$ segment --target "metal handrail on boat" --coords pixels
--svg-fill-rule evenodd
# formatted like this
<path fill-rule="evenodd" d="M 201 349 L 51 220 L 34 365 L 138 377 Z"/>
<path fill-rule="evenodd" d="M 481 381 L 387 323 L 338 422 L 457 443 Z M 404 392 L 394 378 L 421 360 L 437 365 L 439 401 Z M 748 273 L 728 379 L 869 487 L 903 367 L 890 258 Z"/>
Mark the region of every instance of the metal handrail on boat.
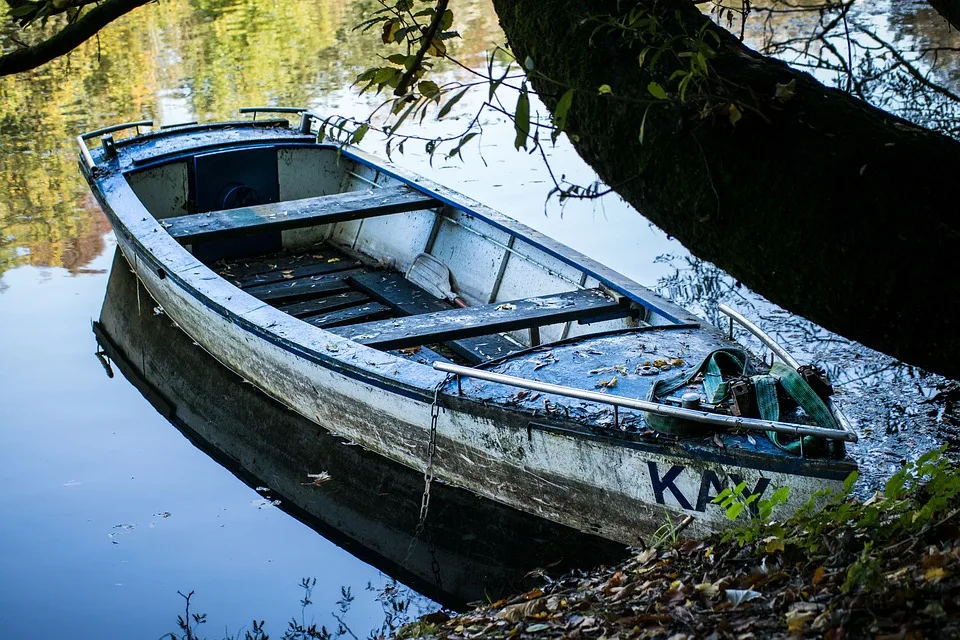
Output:
<path fill-rule="evenodd" d="M 278 107 L 262 106 L 260 107 L 243 107 L 239 109 L 239 114 L 253 114 L 253 120 L 255 121 L 258 113 L 274 113 L 297 114 L 303 114 L 308 112 L 308 109 L 304 107 Z"/>
<path fill-rule="evenodd" d="M 794 369 L 799 369 L 801 365 L 798 361 L 769 335 L 734 309 L 724 304 L 719 304 L 718 309 L 730 318 L 731 326 L 731 340 L 732 338 L 732 323 L 736 321 L 764 344 L 785 363 Z M 830 408 L 841 429 L 853 435 L 853 443 L 858 439 L 847 417 L 831 401 Z"/>
<path fill-rule="evenodd" d="M 731 307 L 721 303 L 717 306 L 719 310 L 730 318 L 731 326 L 734 320 L 756 337 L 780 358 L 786 364 L 795 369 L 800 367 L 800 363 L 780 345 L 774 341 L 772 337 Z"/>
<path fill-rule="evenodd" d="M 144 120 L 132 122 L 118 124 L 87 132 L 82 133 L 77 136 L 77 141 L 80 148 L 80 153 L 84 163 L 89 170 L 95 168 L 95 163 L 85 141 L 95 138 L 103 136 L 114 132 L 136 127 L 138 136 L 140 127 L 153 127 L 153 120 Z"/>
<path fill-rule="evenodd" d="M 682 408 L 648 401 L 553 384 L 442 362 L 435 362 L 432 367 L 439 371 L 465 377 L 473 378 L 520 388 L 563 396 L 620 407 L 629 408 L 669 417 L 679 418 L 695 422 L 752 431 L 771 431 L 798 436 L 812 436 L 849 442 L 857 442 L 856 434 L 849 431 L 759 419 L 747 418 Z"/>

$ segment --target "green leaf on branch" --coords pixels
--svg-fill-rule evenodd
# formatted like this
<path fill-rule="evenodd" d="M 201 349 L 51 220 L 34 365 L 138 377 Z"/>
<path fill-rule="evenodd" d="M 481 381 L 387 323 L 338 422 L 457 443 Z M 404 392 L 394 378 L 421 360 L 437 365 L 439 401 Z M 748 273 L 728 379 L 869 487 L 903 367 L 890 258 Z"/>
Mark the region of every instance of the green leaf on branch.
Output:
<path fill-rule="evenodd" d="M 399 53 L 391 55 L 386 59 L 393 64 L 401 65 L 405 65 L 408 56 L 404 54 Z"/>
<path fill-rule="evenodd" d="M 644 114 L 641 123 L 639 137 L 639 141 L 641 145 L 643 144 L 645 135 L 645 129 L 647 118 L 647 116 L 652 105 L 648 105 L 644 112 Z"/>
<path fill-rule="evenodd" d="M 560 133 L 565 130 L 566 126 L 567 116 L 572 103 L 574 90 L 569 88 L 561 97 L 558 102 L 553 114 L 553 123 L 555 128 L 551 134 L 552 141 L 556 141 Z"/>
<path fill-rule="evenodd" d="M 529 136 L 530 124 L 530 110 L 528 92 L 525 82 L 521 87 L 520 95 L 517 103 L 514 118 L 516 136 L 515 141 L 515 148 L 518 149 L 522 148 L 526 149 L 526 143 Z"/>
<path fill-rule="evenodd" d="M 654 97 L 658 99 L 663 100 L 668 99 L 668 95 L 662 86 L 656 82 L 651 82 L 649 83 L 647 88 L 649 93 Z"/>
<path fill-rule="evenodd" d="M 727 108 L 729 120 L 731 124 L 735 126 L 742 117 L 742 113 L 736 105 L 732 103 L 730 103 Z"/>
<path fill-rule="evenodd" d="M 446 102 L 446 103 L 441 109 L 437 117 L 441 119 L 449 114 L 450 110 L 456 105 L 469 89 L 469 88 L 464 89 L 458 93 L 452 98 Z"/>
<path fill-rule="evenodd" d="M 638 65 L 641 69 L 643 67 L 645 60 L 647 54 L 651 47 L 647 47 L 639 54 L 638 59 Z"/>
<path fill-rule="evenodd" d="M 463 147 L 473 138 L 480 134 L 477 132 L 471 132 L 462 137 L 459 142 L 457 146 L 447 154 L 447 159 L 451 158 L 455 156 L 459 156 Z"/>
<path fill-rule="evenodd" d="M 400 73 L 397 69 L 390 67 L 384 67 L 377 70 L 373 78 L 373 82 L 380 85 L 386 84 L 395 78 Z"/>
<path fill-rule="evenodd" d="M 441 32 L 449 29 L 452 25 L 454 16 L 452 10 L 446 9 L 442 17 L 439 29 Z"/>
<path fill-rule="evenodd" d="M 435 99 L 439 100 L 440 96 L 440 89 L 436 83 L 428 80 L 420 81 L 417 86 L 420 93 L 425 97 L 429 99 Z"/>
<path fill-rule="evenodd" d="M 398 42 L 402 39 L 397 38 L 397 33 L 400 29 L 400 22 L 396 20 L 389 20 L 384 24 L 381 37 L 383 44 L 389 44 L 394 42 Z"/>
<path fill-rule="evenodd" d="M 351 138 L 351 144 L 359 144 L 368 131 L 369 129 L 369 124 L 364 123 L 353 134 Z"/>

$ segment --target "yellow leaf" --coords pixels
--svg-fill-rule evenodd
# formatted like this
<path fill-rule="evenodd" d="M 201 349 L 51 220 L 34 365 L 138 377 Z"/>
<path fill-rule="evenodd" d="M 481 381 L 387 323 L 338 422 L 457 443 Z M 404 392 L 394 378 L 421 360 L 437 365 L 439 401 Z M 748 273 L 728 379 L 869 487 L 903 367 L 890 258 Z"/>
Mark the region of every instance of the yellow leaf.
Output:
<path fill-rule="evenodd" d="M 729 119 L 731 124 L 735 126 L 742 117 L 742 113 L 736 105 L 732 103 L 730 103 L 727 108 L 728 114 Z"/>
<path fill-rule="evenodd" d="M 822 565 L 815 570 L 812 580 L 812 585 L 818 585 L 822 581 L 825 574 L 825 569 Z"/>
<path fill-rule="evenodd" d="M 947 576 L 947 572 L 943 568 L 939 567 L 933 567 L 926 570 L 924 576 L 924 578 L 926 581 L 935 583 Z"/>
<path fill-rule="evenodd" d="M 796 80 L 794 78 L 788 82 L 783 84 L 777 83 L 775 91 L 775 99 L 783 103 L 784 103 L 793 98 L 795 94 Z"/>
<path fill-rule="evenodd" d="M 427 54 L 434 56 L 442 56 L 446 54 L 446 46 L 442 41 L 438 39 L 434 39 L 427 50 Z"/>
<path fill-rule="evenodd" d="M 777 551 L 784 551 L 785 547 L 783 542 L 780 538 L 773 537 L 766 539 L 766 553 L 774 553 Z"/>
<path fill-rule="evenodd" d="M 602 84 L 598 89 L 598 94 L 602 95 L 611 94 L 612 94 L 612 88 L 607 84 Z"/>
<path fill-rule="evenodd" d="M 384 44 L 389 44 L 395 41 L 395 35 L 400 27 L 400 23 L 394 20 L 389 20 L 384 25 L 381 37 Z"/>
<path fill-rule="evenodd" d="M 786 614 L 786 617 L 788 631 L 792 633 L 798 633 L 803 631 L 808 621 L 815 617 L 815 614 L 811 612 L 805 612 L 791 611 Z"/>

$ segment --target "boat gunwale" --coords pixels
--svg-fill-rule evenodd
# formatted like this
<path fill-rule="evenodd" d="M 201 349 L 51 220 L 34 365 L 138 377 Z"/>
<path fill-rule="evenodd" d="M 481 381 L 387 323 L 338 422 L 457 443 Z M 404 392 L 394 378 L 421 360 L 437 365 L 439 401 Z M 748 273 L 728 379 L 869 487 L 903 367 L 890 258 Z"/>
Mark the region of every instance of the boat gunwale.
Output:
<path fill-rule="evenodd" d="M 360 344 L 294 318 L 234 286 L 196 258 L 171 236 L 149 212 L 134 191 L 127 178 L 129 174 L 192 156 L 188 150 L 174 157 L 168 154 L 157 164 L 137 166 L 134 171 L 110 170 L 109 164 L 120 164 L 118 159 L 98 166 L 99 172 L 85 173 L 94 189 L 94 195 L 109 217 L 119 223 L 113 230 L 131 243 L 138 260 L 144 260 L 155 274 L 162 269 L 166 278 L 207 308 L 246 331 L 308 361 L 377 388 L 426 402 L 432 400 L 434 389 L 449 378 L 428 366 Z M 604 282 L 598 274 L 588 271 L 588 266 L 595 266 L 631 285 L 640 286 L 618 273 L 494 210 L 420 176 L 382 171 L 401 182 L 508 232 Z M 823 466 L 850 471 L 849 460 L 784 457 L 765 454 L 759 457 L 725 454 L 715 454 L 719 462 L 736 466 L 835 479 L 839 471 L 817 470 Z M 603 440 L 621 446 L 694 459 L 702 457 L 702 451 L 689 452 L 681 440 L 655 443 L 621 434 L 616 437 L 600 435 L 588 426 L 572 421 L 559 426 L 529 421 L 529 427 L 559 430 L 572 436 Z M 353 150 L 343 150 L 332 144 L 310 144 L 292 139 L 289 143 L 270 140 L 269 144 L 283 147 L 322 148 L 336 150 L 368 167 L 383 171 L 375 157 Z M 484 403 L 468 398 L 455 398 L 459 410 L 481 416 L 490 410 Z M 685 310 L 684 315 L 695 319 L 695 323 L 663 325 L 665 329 L 686 328 L 709 331 L 713 328 L 703 324 Z M 322 344 L 339 346 L 336 351 L 321 348 Z M 163 133 L 173 136 L 181 131 L 173 128 Z M 347 360 L 358 353 L 369 357 Z M 251 139 L 246 144 L 258 147 L 258 141 Z M 575 262 L 579 256 L 589 265 Z M 553 245 L 553 252 L 541 244 Z M 525 230 L 538 239 L 523 235 Z M 614 286 L 619 293 L 624 285 Z M 378 367 L 369 360 L 379 360 Z"/>
<path fill-rule="evenodd" d="M 496 210 L 429 179 L 386 163 L 382 159 L 355 148 L 345 148 L 333 143 L 306 142 L 301 134 L 288 138 L 257 139 L 212 143 L 165 153 L 152 158 L 130 159 L 131 168 L 121 171 L 124 176 L 136 174 L 219 148 L 274 146 L 330 150 L 390 177 L 467 215 L 478 219 L 528 244 L 565 264 L 579 269 L 599 282 L 674 324 L 692 324 L 703 326 L 702 320 L 683 308 L 620 273 Z M 128 138 L 142 140 L 148 136 L 155 140 L 164 135 L 174 136 L 183 133 L 184 129 L 174 129 Z M 189 134 L 202 130 L 202 126 L 190 128 Z"/>

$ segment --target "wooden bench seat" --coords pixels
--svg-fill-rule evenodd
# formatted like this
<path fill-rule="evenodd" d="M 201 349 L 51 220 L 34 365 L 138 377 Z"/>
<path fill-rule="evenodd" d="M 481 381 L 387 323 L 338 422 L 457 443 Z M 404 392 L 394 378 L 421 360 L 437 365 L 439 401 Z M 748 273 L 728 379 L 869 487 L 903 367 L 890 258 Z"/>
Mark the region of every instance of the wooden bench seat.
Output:
<path fill-rule="evenodd" d="M 366 345 L 387 350 L 458 340 L 570 321 L 598 318 L 609 319 L 617 315 L 624 316 L 631 314 L 629 307 L 608 297 L 599 288 L 574 291 L 519 300 L 436 312 L 380 321 L 363 323 L 333 329 L 334 333 Z"/>
<path fill-rule="evenodd" d="M 368 272 L 348 278 L 348 282 L 356 289 L 393 308 L 401 315 L 414 315 L 448 311 L 453 308 L 450 304 L 433 296 L 408 280 L 401 274 L 394 272 Z M 504 336 L 494 334 L 446 342 L 446 346 L 459 355 L 474 364 L 496 359 L 524 348 Z"/>
<path fill-rule="evenodd" d="M 407 186 L 377 188 L 366 191 L 355 191 L 331 195 L 169 218 L 160 221 L 170 235 L 184 243 L 189 243 L 268 231 L 275 231 L 312 226 L 433 208 L 440 206 L 440 202 Z"/>

